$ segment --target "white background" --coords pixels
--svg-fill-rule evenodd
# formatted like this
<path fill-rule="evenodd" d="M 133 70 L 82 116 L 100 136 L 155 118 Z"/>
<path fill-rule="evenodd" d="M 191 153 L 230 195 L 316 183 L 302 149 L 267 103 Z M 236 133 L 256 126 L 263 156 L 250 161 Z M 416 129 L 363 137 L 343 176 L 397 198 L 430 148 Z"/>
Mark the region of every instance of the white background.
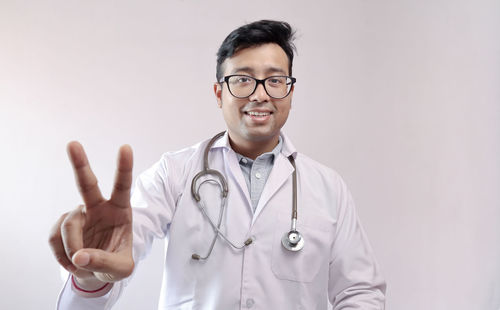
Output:
<path fill-rule="evenodd" d="M 50 227 L 61 214 L 81 203 L 65 151 L 66 142 L 79 139 L 84 145 L 104 192 L 108 194 L 113 177 L 116 153 L 120 144 L 129 143 L 135 151 L 135 176 L 155 162 L 163 152 L 189 146 L 225 128 L 212 91 L 215 74 L 215 52 L 227 33 L 244 23 L 265 18 L 287 20 L 298 30 L 297 49 L 294 74 L 298 79 L 290 118 L 284 129 L 300 151 L 337 170 L 345 178 L 355 198 L 359 213 L 388 283 L 387 309 L 422 310 L 500 310 L 500 2 L 455 0 L 389 1 L 348 0 L 342 1 L 76 1 L 0 1 L 0 248 L 0 309 L 52 309 L 61 285 L 58 266 L 48 247 L 47 239 Z M 157 242 L 150 257 L 142 264 L 116 309 L 152 309 L 156 307 L 162 271 L 162 242 Z"/>

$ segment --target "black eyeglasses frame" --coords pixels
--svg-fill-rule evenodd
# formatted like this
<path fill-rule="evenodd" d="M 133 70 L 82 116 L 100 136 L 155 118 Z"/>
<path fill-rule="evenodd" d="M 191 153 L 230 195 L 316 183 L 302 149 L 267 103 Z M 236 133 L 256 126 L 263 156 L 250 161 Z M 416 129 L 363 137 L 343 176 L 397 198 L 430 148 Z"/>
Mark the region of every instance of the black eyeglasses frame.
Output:
<path fill-rule="evenodd" d="M 249 97 L 253 94 L 254 94 L 259 84 L 262 84 L 267 95 L 272 98 L 275 99 L 282 99 L 287 97 L 290 93 L 294 84 L 296 83 L 296 78 L 294 77 L 282 75 L 276 75 L 267 77 L 264 79 L 258 79 L 254 77 L 242 74 L 233 74 L 235 75 L 231 75 L 225 76 L 219 80 L 219 84 L 225 83 L 228 85 L 228 89 L 232 96 L 239 99 L 244 99 Z M 247 96 L 241 97 L 235 96 L 231 90 L 228 83 L 229 79 L 234 76 L 240 76 L 247 77 L 256 81 L 255 87 L 253 91 Z M 290 88 L 285 96 L 281 97 L 275 97 L 271 95 L 270 95 L 266 88 L 265 81 L 272 78 L 277 78 L 275 77 L 288 78 L 291 80 L 291 84 Z"/>

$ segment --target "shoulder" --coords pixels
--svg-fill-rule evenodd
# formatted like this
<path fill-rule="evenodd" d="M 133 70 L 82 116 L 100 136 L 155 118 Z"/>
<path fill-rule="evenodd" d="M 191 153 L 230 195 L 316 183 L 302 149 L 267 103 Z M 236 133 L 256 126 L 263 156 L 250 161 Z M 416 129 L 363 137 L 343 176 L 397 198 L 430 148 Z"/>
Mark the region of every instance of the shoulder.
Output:
<path fill-rule="evenodd" d="M 170 151 L 162 154 L 161 158 L 158 164 L 171 176 L 175 174 L 178 176 L 182 176 L 187 174 L 186 172 L 190 170 L 195 166 L 196 166 L 203 161 L 203 153 L 206 146 L 209 140 L 207 139 L 193 145 L 189 146 L 176 151 Z"/>
<path fill-rule="evenodd" d="M 302 153 L 296 152 L 296 162 L 298 167 L 297 171 L 302 171 L 303 174 L 307 175 L 308 178 L 332 184 L 343 184 L 344 182 L 342 178 L 337 171 L 317 161 Z"/>
<path fill-rule="evenodd" d="M 141 173 L 140 178 L 162 180 L 162 182 L 167 183 L 169 179 L 174 179 L 180 181 L 184 179 L 187 174 L 187 172 L 197 166 L 197 163 L 203 161 L 203 150 L 208 141 L 201 141 L 201 142 L 179 150 L 166 152 L 162 154 L 159 160 L 148 169 Z"/>
<path fill-rule="evenodd" d="M 282 132 L 281 136 L 284 140 L 282 154 L 286 157 L 292 154 L 294 155 L 295 160 L 297 167 L 297 174 L 301 177 L 310 180 L 312 184 L 337 185 L 335 186 L 344 185 L 343 181 L 339 174 L 333 169 L 323 164 L 322 164 L 306 155 L 297 151 L 295 147 L 289 138 Z"/>

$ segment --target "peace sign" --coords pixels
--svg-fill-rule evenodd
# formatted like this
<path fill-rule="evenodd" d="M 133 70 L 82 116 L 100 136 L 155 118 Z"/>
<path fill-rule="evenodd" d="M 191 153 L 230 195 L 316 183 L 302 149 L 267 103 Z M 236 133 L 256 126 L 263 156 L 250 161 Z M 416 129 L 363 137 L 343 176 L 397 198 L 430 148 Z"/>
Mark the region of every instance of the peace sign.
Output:
<path fill-rule="evenodd" d="M 90 290 L 98 286 L 102 286 L 102 282 L 114 282 L 129 276 L 133 272 L 134 264 L 132 256 L 132 212 L 130 204 L 130 191 L 132 180 L 132 173 L 133 159 L 131 147 L 127 145 L 120 147 L 114 187 L 111 197 L 108 201 L 101 194 L 96 177 L 92 171 L 83 148 L 78 142 L 70 142 L 68 146 L 68 154 L 73 167 L 77 184 L 84 203 L 72 211 L 61 216 L 54 226 L 49 238 L 49 244 L 58 262 L 76 277 L 80 287 Z"/>

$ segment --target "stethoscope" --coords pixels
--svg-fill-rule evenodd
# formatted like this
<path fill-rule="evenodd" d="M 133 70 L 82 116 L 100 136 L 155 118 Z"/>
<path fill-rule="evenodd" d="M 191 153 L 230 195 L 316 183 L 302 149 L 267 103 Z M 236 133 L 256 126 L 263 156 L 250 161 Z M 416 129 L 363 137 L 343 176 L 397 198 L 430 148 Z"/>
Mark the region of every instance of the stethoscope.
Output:
<path fill-rule="evenodd" d="M 226 178 L 218 171 L 210 168 L 208 162 L 208 154 L 210 149 L 217 140 L 226 133 L 222 132 L 213 137 L 209 142 L 204 151 L 204 166 L 203 170 L 196 174 L 192 180 L 191 189 L 191 193 L 204 217 L 208 220 L 215 232 L 215 234 L 210 245 L 207 255 L 201 256 L 195 253 L 191 255 L 193 260 L 206 260 L 211 254 L 218 236 L 220 236 L 231 246 L 236 249 L 242 249 L 252 243 L 253 239 L 249 238 L 241 245 L 237 245 L 229 240 L 220 229 L 225 208 L 227 204 L 228 186 Z M 288 158 L 294 169 L 293 174 L 292 212 L 291 227 L 290 232 L 285 232 L 281 240 L 282 246 L 286 249 L 293 252 L 300 251 L 304 245 L 304 239 L 300 232 L 296 231 L 297 213 L 297 182 L 296 167 L 294 159 L 291 154 Z M 205 183 L 212 183 L 217 184 L 221 192 L 221 200 L 217 224 L 214 223 L 212 219 L 208 214 L 199 193 L 200 188 Z M 211 178 L 200 182 L 197 187 L 197 181 L 203 176 L 210 176 Z"/>

